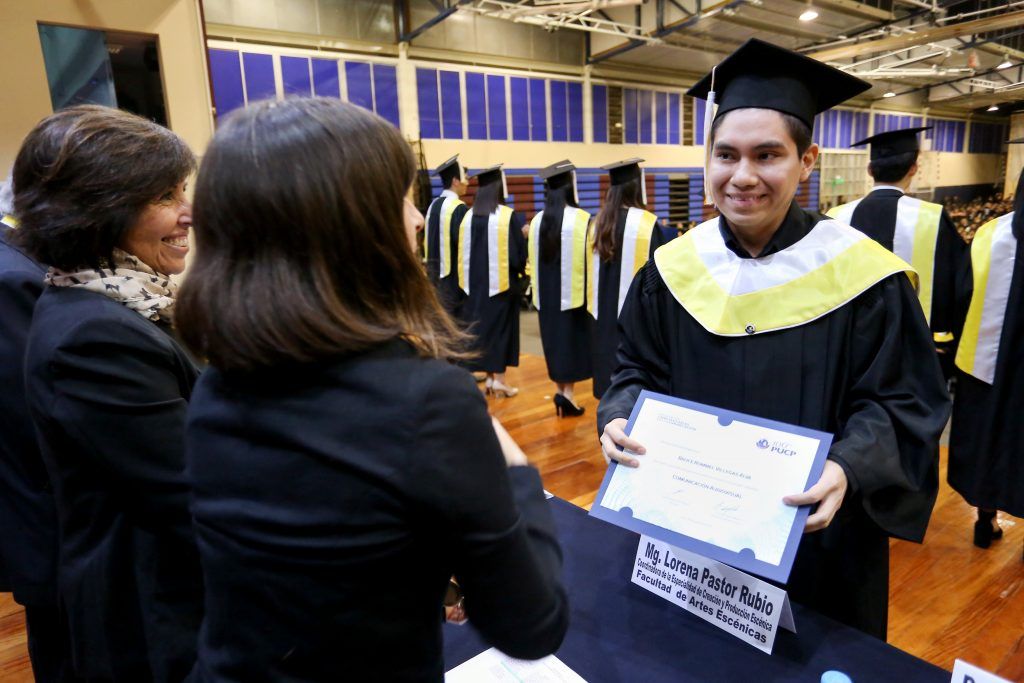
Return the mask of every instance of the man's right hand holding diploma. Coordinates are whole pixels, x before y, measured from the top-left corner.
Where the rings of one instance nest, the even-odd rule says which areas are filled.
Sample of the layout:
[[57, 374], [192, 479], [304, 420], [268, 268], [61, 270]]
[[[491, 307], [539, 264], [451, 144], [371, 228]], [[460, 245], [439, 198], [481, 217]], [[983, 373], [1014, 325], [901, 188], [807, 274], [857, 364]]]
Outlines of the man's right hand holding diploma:
[[624, 431], [628, 421], [624, 418], [617, 418], [607, 422], [600, 440], [604, 457], [606, 462], [615, 461], [630, 467], [638, 467], [640, 461], [620, 449], [626, 449], [638, 455], [644, 455], [646, 450], [640, 443], [626, 435]]

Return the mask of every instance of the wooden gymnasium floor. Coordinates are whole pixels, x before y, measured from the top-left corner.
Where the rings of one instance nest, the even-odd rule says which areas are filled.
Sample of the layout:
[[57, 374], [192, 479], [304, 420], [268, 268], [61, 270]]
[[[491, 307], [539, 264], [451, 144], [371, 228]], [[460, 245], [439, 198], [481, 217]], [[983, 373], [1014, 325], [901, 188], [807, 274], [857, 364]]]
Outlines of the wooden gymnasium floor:
[[[1024, 563], [1021, 558], [1024, 541], [1024, 526], [1012, 518], [1001, 517], [1005, 537], [987, 550], [976, 549], [970, 542], [974, 513], [945, 483], [945, 452], [943, 448], [942, 486], [924, 545], [896, 541], [892, 543], [889, 643], [949, 670], [957, 656], [1011, 680], [1024, 682]], [[545, 487], [554, 494], [587, 508], [592, 503], [606, 467], [597, 445], [594, 417], [597, 402], [590, 394], [590, 382], [579, 384], [576, 391], [587, 411], [581, 419], [557, 419], [551, 401], [552, 384], [547, 380], [543, 358], [524, 354], [520, 368], [510, 370], [508, 379], [522, 391], [516, 398], [489, 400], [492, 411], [503, 423], [542, 473]], [[0, 596], [0, 681], [5, 683], [31, 682], [22, 613], [7, 594]]]

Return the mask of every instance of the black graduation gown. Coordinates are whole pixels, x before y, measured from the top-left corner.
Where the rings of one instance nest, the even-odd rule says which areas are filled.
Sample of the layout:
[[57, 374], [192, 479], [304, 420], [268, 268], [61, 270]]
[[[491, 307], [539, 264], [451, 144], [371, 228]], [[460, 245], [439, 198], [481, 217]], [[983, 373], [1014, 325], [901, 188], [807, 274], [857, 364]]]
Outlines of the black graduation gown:
[[[540, 308], [538, 318], [543, 351], [550, 379], [557, 383], [572, 383], [585, 380], [592, 376], [591, 342], [591, 331], [593, 320], [584, 304], [574, 309], [561, 311], [561, 262], [559, 258], [546, 262], [541, 253], [538, 257], [538, 273], [530, 273], [539, 288]], [[557, 253], [561, 255], [561, 235], [559, 231]], [[560, 232], [561, 221], [557, 221]]]
[[970, 504], [980, 508], [1001, 510], [1018, 517], [1024, 517], [1024, 422], [1021, 418], [1024, 413], [1024, 214], [1015, 214], [1013, 228], [1017, 243], [1013, 274], [997, 359], [994, 383], [990, 385], [958, 369], [949, 449], [948, 482]]
[[[672, 296], [653, 262], [648, 262], [635, 279], [619, 318], [621, 341], [617, 357], [619, 366], [597, 412], [599, 431], [612, 419], [628, 416], [642, 388], [712, 405], [835, 434], [829, 457], [844, 469], [849, 485], [843, 504], [828, 529], [803, 536], [787, 588], [793, 600], [884, 640], [887, 626], [888, 576], [888, 535], [919, 542], [923, 537], [938, 488], [938, 440], [949, 414], [950, 403], [921, 308], [908, 278], [902, 273], [887, 277], [844, 306], [816, 320], [794, 328], [739, 338], [713, 335], [705, 330]], [[767, 256], [802, 239], [821, 218], [794, 205], [762, 255]], [[742, 257], [749, 258], [722, 221], [722, 231], [731, 249]]]
[[[621, 270], [621, 253], [617, 253], [612, 261], [600, 262], [598, 284], [598, 316], [592, 327], [593, 396], [600, 399], [610, 384], [612, 374], [616, 367], [616, 352], [619, 344], [618, 319], [619, 282]], [[651, 234], [649, 258], [653, 258], [654, 251], [668, 241], [656, 221]], [[616, 226], [616, 243], [621, 244], [628, 210], [622, 209], [619, 213]]]
[[460, 224], [469, 208], [464, 204], [454, 209], [450, 226], [450, 248], [449, 261], [451, 268], [449, 276], [440, 279], [440, 238], [441, 206], [446, 196], [442, 195], [434, 199], [428, 209], [428, 222], [426, 234], [428, 258], [426, 262], [426, 268], [429, 279], [435, 287], [440, 301], [445, 310], [457, 320], [461, 319], [463, 306], [466, 296], [458, 286], [457, 262], [458, 252], [458, 233]]
[[[470, 268], [470, 293], [465, 299], [462, 310], [464, 319], [473, 338], [472, 348], [479, 356], [465, 363], [470, 370], [501, 374], [509, 366], [516, 367], [519, 363], [519, 304], [520, 294], [519, 279], [525, 270], [526, 256], [526, 241], [521, 231], [525, 223], [521, 214], [513, 212], [510, 223], [508, 255], [509, 265], [509, 289], [492, 297], [488, 293], [488, 216], [473, 215], [471, 221]], [[457, 258], [453, 263], [453, 271], [457, 271]]]
[[[964, 323], [963, 313], [957, 305], [958, 287], [962, 287], [962, 281], [969, 256], [969, 247], [960, 236], [947, 212], [943, 208], [936, 245], [932, 303], [930, 322], [932, 332], [952, 332], [955, 339], [951, 342], [942, 342], [935, 344], [940, 351], [940, 360], [945, 377], [951, 376], [956, 347]], [[893, 249], [898, 200], [904, 195], [897, 189], [879, 189], [870, 193], [859, 202], [851, 217], [851, 225], [860, 230], [889, 250]]]

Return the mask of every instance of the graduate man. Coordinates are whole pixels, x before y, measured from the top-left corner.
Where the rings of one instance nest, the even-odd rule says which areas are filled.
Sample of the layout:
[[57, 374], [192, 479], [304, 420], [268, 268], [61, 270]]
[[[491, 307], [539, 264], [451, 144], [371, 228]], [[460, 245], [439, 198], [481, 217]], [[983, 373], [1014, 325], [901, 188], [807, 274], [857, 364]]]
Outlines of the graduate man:
[[[1002, 510], [1014, 516], [1024, 517], [1024, 424], [1020, 418], [1024, 405], [1024, 175], [1023, 171], [1018, 180], [1012, 213], [991, 220], [979, 229], [971, 245], [972, 294], [961, 341], [956, 354], [957, 384], [950, 440], [948, 482], [969, 503], [978, 508], [978, 519], [974, 528], [974, 544], [985, 549], [1003, 534], [996, 521], [996, 511]], [[1024, 144], [1024, 138], [1009, 141], [1013, 144]]]
[[457, 320], [461, 319], [465, 295], [459, 288], [454, 264], [458, 261], [457, 243], [459, 226], [469, 207], [458, 198], [466, 193], [467, 187], [463, 171], [456, 154], [434, 170], [440, 178], [443, 190], [440, 195], [431, 202], [426, 213], [424, 244], [424, 259], [428, 275], [437, 290], [440, 301], [447, 311]]
[[949, 414], [950, 403], [908, 265], [854, 228], [800, 208], [793, 200], [799, 183], [811, 174], [819, 149], [810, 141], [814, 116], [869, 88], [868, 83], [804, 56], [752, 38], [689, 90], [689, 95], [720, 102], [716, 116], [705, 123], [707, 151], [706, 186], [721, 215], [658, 249], [634, 279], [621, 312], [618, 368], [599, 406], [598, 423], [604, 454], [628, 466], [644, 467], [644, 446], [624, 434], [626, 419], [643, 389], [832, 433], [835, 437], [820, 480], [806, 491], [784, 497], [785, 504], [813, 506], [787, 587], [792, 599], [884, 640], [887, 633], [888, 537], [922, 540], [937, 492], [938, 467], [936, 443]]
[[963, 292], [968, 246], [959, 235], [951, 219], [942, 206], [908, 196], [910, 186], [918, 170], [919, 133], [931, 127], [918, 127], [881, 133], [855, 143], [853, 147], [870, 145], [869, 173], [874, 180], [874, 187], [867, 196], [829, 210], [828, 215], [860, 230], [913, 266], [920, 280], [918, 297], [930, 325], [944, 374], [948, 378], [952, 375], [953, 359], [965, 312], [958, 304], [958, 286]]

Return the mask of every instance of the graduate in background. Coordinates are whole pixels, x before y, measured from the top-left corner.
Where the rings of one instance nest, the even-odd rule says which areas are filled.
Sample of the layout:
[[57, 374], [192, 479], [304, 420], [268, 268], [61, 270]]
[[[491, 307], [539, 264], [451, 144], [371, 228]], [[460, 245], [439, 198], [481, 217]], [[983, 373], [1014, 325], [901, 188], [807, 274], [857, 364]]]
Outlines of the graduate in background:
[[951, 219], [942, 206], [911, 197], [908, 192], [918, 169], [919, 143], [918, 134], [931, 127], [918, 127], [878, 134], [855, 143], [853, 147], [871, 144], [868, 171], [874, 180], [874, 187], [866, 197], [830, 209], [827, 214], [860, 230], [913, 266], [920, 279], [918, 296], [931, 328], [945, 378], [951, 377], [957, 340], [963, 324], [964, 306], [957, 306], [958, 290], [964, 288], [968, 247], [959, 235]]
[[557, 385], [553, 400], [558, 416], [581, 416], [585, 410], [574, 401], [574, 383], [592, 377], [590, 345], [591, 321], [586, 309], [586, 237], [591, 214], [579, 208], [574, 165], [566, 159], [539, 171], [546, 189], [544, 210], [533, 218], [529, 231], [530, 272], [533, 279], [533, 303], [537, 310], [543, 349], [549, 377]]
[[600, 399], [608, 386], [615, 367], [615, 355], [619, 344], [618, 316], [634, 276], [660, 246], [667, 242], [656, 215], [646, 210], [647, 203], [644, 172], [640, 165], [641, 159], [634, 158], [601, 167], [609, 172], [610, 184], [603, 206], [592, 225], [588, 238], [587, 307], [595, 320], [592, 344], [593, 366], [593, 396]]
[[937, 442], [948, 417], [951, 404], [906, 263], [857, 230], [800, 208], [794, 200], [798, 184], [812, 173], [819, 149], [810, 140], [814, 116], [869, 88], [869, 84], [815, 60], [752, 38], [689, 90], [690, 96], [721, 101], [716, 116], [708, 106], [706, 188], [721, 214], [660, 248], [637, 276], [621, 312], [617, 370], [598, 410], [604, 455], [631, 466], [644, 466], [643, 446], [625, 435], [626, 419], [643, 389], [835, 434], [821, 478], [807, 490], [784, 497], [784, 504], [813, 506], [787, 587], [792, 600], [884, 640], [887, 630], [889, 537], [922, 540], [938, 489]]
[[486, 393], [506, 397], [516, 396], [518, 389], [507, 384], [505, 374], [507, 366], [519, 366], [519, 279], [526, 265], [526, 246], [523, 230], [525, 218], [504, 204], [508, 192], [501, 164], [477, 173], [478, 187], [471, 212], [467, 212], [459, 225], [457, 249], [457, 269], [459, 288], [467, 295], [462, 308], [462, 315], [474, 339], [473, 350], [480, 355], [468, 363], [470, 370], [486, 372]]
[[[949, 451], [948, 482], [970, 504], [978, 507], [978, 517], [974, 530], [974, 545], [985, 549], [1003, 534], [996, 520], [997, 511], [1002, 510], [1014, 516], [1024, 517], [1024, 385], [1024, 209], [1024, 175], [1023, 171], [1017, 183], [1013, 212], [990, 221], [979, 229], [970, 247], [973, 291], [956, 359], [957, 377]], [[1024, 138], [1012, 140], [1011, 144], [1024, 143]]]
[[455, 263], [458, 256], [458, 229], [469, 208], [459, 198], [466, 193], [467, 185], [464, 178], [463, 169], [456, 154], [439, 166], [436, 171], [441, 180], [443, 192], [431, 202], [426, 212], [424, 243], [424, 260], [429, 279], [436, 289], [440, 300], [446, 311], [460, 321], [465, 295], [459, 287]]

